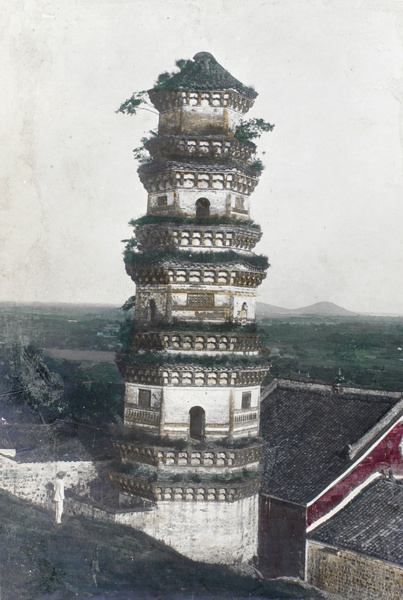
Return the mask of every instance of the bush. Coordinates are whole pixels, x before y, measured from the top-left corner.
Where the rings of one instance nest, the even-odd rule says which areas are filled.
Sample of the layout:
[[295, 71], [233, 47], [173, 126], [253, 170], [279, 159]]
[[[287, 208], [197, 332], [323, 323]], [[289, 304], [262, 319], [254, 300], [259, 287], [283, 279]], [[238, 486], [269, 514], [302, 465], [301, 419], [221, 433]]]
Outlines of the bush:
[[263, 255], [250, 255], [238, 253], [234, 251], [200, 252], [156, 250], [145, 252], [133, 252], [129, 241], [124, 252], [124, 262], [131, 264], [149, 264], [166, 260], [172, 260], [184, 262], [211, 264], [245, 263], [259, 269], [267, 269], [269, 265], [267, 257]]

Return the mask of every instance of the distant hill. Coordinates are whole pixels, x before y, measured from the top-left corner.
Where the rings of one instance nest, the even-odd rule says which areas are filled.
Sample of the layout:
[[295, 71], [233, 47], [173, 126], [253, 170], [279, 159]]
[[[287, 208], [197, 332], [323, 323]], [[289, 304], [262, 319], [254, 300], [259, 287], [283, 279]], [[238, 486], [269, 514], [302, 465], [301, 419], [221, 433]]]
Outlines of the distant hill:
[[257, 302], [257, 318], [291, 316], [296, 316], [310, 314], [322, 314], [346, 316], [353, 316], [357, 314], [333, 303], [324, 301], [313, 304], [309, 306], [293, 309], [289, 309], [264, 303]]

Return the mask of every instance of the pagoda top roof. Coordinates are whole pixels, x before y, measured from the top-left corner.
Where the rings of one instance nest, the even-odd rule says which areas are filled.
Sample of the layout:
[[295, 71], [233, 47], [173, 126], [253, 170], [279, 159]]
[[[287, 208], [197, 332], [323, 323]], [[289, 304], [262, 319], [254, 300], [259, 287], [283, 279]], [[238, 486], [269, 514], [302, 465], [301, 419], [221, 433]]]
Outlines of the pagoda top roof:
[[257, 92], [252, 88], [246, 86], [234, 77], [216, 61], [213, 55], [208, 52], [199, 52], [193, 57], [193, 61], [189, 60], [179, 73], [174, 75], [162, 83], [156, 86], [153, 90], [218, 90], [235, 89], [240, 92], [251, 98], [256, 98]]

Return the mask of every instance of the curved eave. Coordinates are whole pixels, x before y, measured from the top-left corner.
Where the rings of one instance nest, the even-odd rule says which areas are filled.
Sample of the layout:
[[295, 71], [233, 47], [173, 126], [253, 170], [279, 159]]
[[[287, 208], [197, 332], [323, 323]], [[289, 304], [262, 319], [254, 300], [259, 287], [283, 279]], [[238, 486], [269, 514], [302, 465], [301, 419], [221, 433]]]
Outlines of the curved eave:
[[241, 173], [257, 181], [262, 173], [252, 168], [233, 162], [219, 162], [213, 158], [211, 161], [199, 160], [189, 160], [179, 161], [155, 159], [148, 163], [142, 164], [138, 169], [139, 176], [144, 175], [157, 173], [165, 171], [192, 171], [203, 172], [220, 173], [224, 172], [229, 173]]
[[134, 226], [140, 229], [147, 229], [154, 230], [167, 229], [171, 230], [176, 229], [181, 229], [185, 230], [190, 229], [199, 231], [212, 230], [233, 232], [234, 231], [242, 233], [246, 232], [257, 239], [259, 241], [262, 236], [262, 231], [247, 225], [212, 224], [182, 223], [178, 224], [173, 221], [171, 222], [167, 221], [163, 221], [160, 223], [147, 223]]
[[192, 262], [188, 260], [172, 260], [160, 259], [155, 261], [151, 261], [146, 263], [133, 263], [125, 261], [126, 268], [136, 268], [140, 270], [150, 267], [158, 267], [167, 269], [171, 268], [192, 269], [205, 269], [229, 270], [227, 269], [249, 272], [264, 273], [270, 267], [269, 263], [266, 267], [258, 267], [244, 261], [229, 263], [199, 262]]

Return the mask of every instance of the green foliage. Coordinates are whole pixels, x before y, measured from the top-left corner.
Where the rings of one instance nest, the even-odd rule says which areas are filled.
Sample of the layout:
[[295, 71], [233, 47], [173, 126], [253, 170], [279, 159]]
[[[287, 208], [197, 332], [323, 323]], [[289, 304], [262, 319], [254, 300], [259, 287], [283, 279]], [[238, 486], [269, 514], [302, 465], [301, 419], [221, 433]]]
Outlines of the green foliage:
[[238, 253], [234, 251], [200, 252], [186, 251], [156, 250], [144, 252], [135, 252], [126, 246], [124, 253], [124, 261], [129, 264], [149, 264], [165, 260], [171, 260], [196, 263], [211, 264], [245, 263], [260, 269], [267, 269], [269, 265], [267, 257], [263, 255], [250, 255]]
[[260, 118], [254, 118], [243, 122], [236, 128], [234, 136], [237, 139], [242, 142], [250, 142], [250, 140], [261, 137], [264, 132], [268, 132], [273, 130], [274, 126]]
[[[148, 92], [145, 90], [142, 91], [134, 92], [131, 97], [121, 104], [116, 113], [122, 112], [123, 114], [136, 115], [139, 109], [145, 109], [145, 106], [149, 106], [148, 97]], [[166, 72], [161, 73], [157, 78], [154, 88], [157, 89], [164, 89], [164, 85], [170, 78], [178, 73], [189, 64], [191, 64], [192, 60], [180, 59], [176, 61], [176, 66], [178, 67], [178, 71]]]
[[124, 383], [114, 363], [99, 363], [49, 359], [49, 363], [62, 379], [64, 384], [64, 393], [57, 403], [43, 410], [46, 421], [51, 422], [58, 418], [70, 417], [76, 421], [93, 425], [107, 425], [121, 420], [123, 416]]
[[133, 352], [128, 351], [119, 353], [118, 361], [139, 364], [168, 365], [196, 365], [213, 368], [243, 368], [259, 366], [264, 368], [268, 363], [268, 359], [264, 356], [254, 356], [230, 354], [212, 355], [206, 355], [159, 352]]
[[181, 439], [177, 438], [172, 439], [167, 436], [152, 434], [140, 427], [126, 428], [115, 425], [111, 430], [114, 438], [126, 442], [147, 446], [147, 445], [159, 448], [181, 450], [208, 450], [213, 449], [217, 451], [221, 448], [226, 449], [231, 448], [242, 449], [247, 447], [249, 448], [256, 445], [261, 445], [263, 442], [262, 438], [249, 437], [243, 438], [236, 438], [228, 437], [217, 442], [217, 440], [212, 441], [207, 439], [199, 440], [192, 438]]
[[151, 157], [148, 151], [145, 147], [145, 144], [153, 137], [157, 136], [157, 132], [154, 130], [149, 130], [149, 135], [141, 138], [141, 145], [133, 149], [134, 157], [140, 164], [146, 164], [151, 161]]
[[115, 461], [112, 468], [116, 471], [134, 478], [137, 480], [142, 480], [151, 483], [157, 482], [160, 483], [182, 483], [187, 484], [191, 483], [210, 484], [233, 484], [243, 482], [246, 480], [255, 479], [257, 474], [253, 471], [243, 470], [242, 472], [218, 474], [202, 473], [204, 474], [184, 473], [180, 473], [173, 474], [170, 472], [159, 470], [152, 466], [134, 463], [124, 463]]
[[57, 404], [63, 393], [63, 382], [60, 376], [51, 370], [45, 360], [39, 347], [38, 329], [33, 324], [23, 323], [16, 320], [11, 320], [6, 323], [5, 331], [3, 335], [2, 356], [9, 382], [8, 386], [10, 395], [16, 397], [19, 402], [24, 402], [36, 411], [40, 418], [44, 423], [43, 408]]
[[129, 297], [127, 301], [125, 302], [121, 308], [124, 312], [126, 312], [134, 308], [135, 304], [135, 299], [137, 298], [133, 295], [134, 296]]
[[120, 112], [124, 114], [128, 114], [131, 116], [137, 114], [138, 109], [143, 107], [141, 106], [147, 103], [146, 100], [147, 91], [140, 91], [132, 94], [132, 96], [124, 102], [121, 105], [117, 111], [115, 111], [116, 113]]
[[131, 335], [134, 325], [134, 320], [128, 318], [125, 322], [120, 324], [119, 341], [122, 348], [126, 350], [130, 348]]
[[259, 174], [263, 171], [265, 167], [260, 159], [257, 159], [253, 161], [250, 166], [254, 170]]
[[251, 220], [242, 220], [226, 217], [193, 218], [184, 217], [168, 216], [145, 215], [137, 219], [132, 219], [128, 224], [135, 227], [150, 224], [171, 224], [181, 224], [185, 225], [188, 224], [211, 225], [230, 225], [248, 227], [258, 230], [260, 230], [260, 226]]
[[169, 79], [180, 72], [189, 65], [194, 62], [192, 60], [184, 59], [178, 59], [175, 64], [178, 69], [179, 70], [170, 72], [166, 71], [158, 75], [156, 82], [153, 89], [165, 89], [165, 85]]

